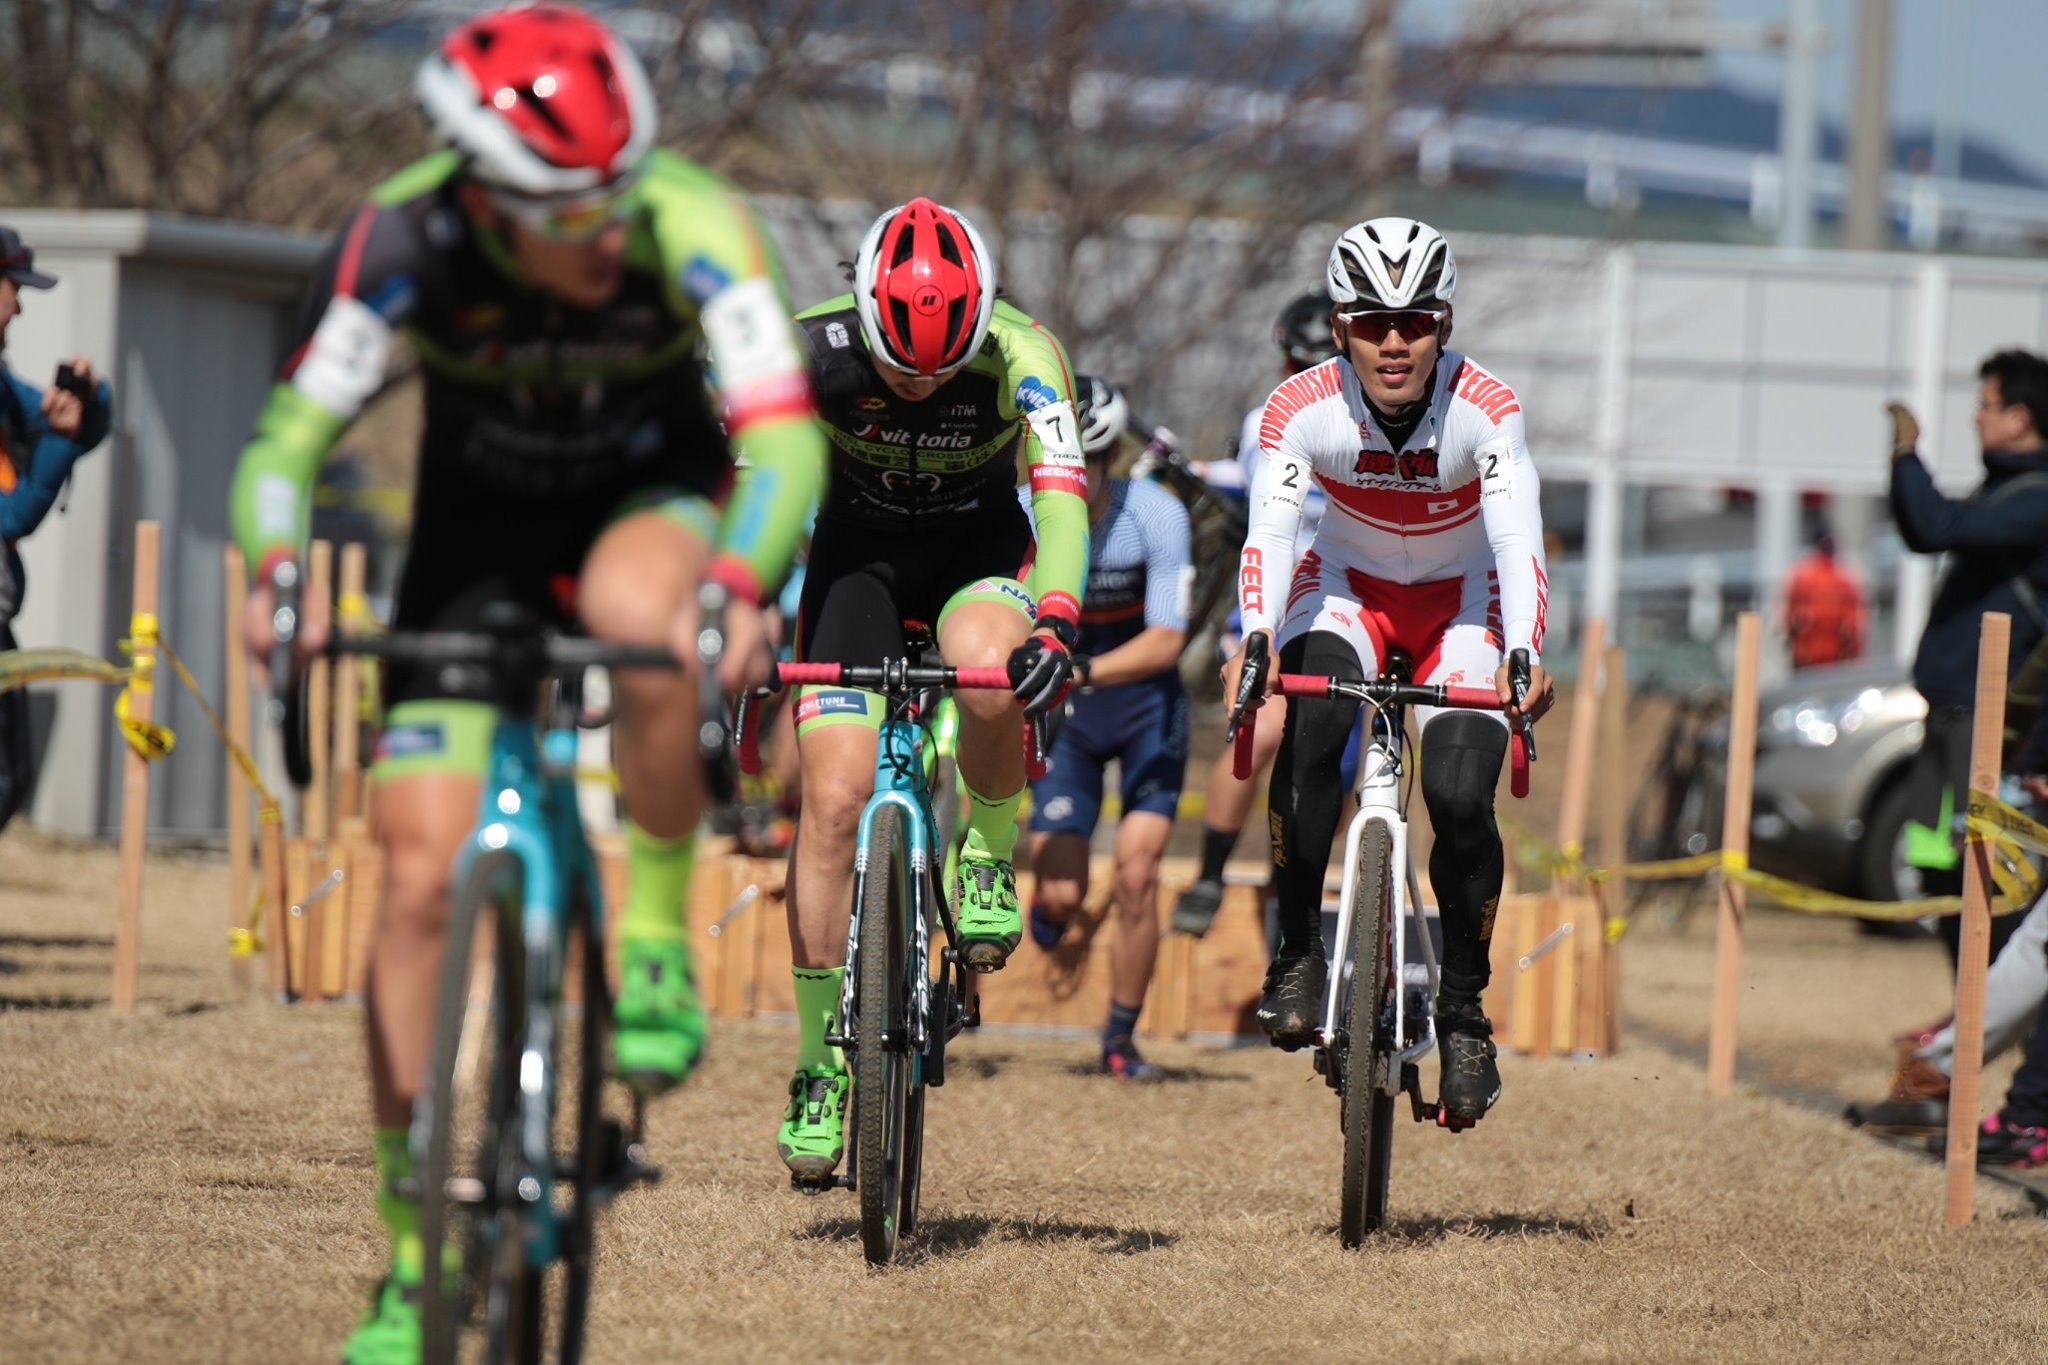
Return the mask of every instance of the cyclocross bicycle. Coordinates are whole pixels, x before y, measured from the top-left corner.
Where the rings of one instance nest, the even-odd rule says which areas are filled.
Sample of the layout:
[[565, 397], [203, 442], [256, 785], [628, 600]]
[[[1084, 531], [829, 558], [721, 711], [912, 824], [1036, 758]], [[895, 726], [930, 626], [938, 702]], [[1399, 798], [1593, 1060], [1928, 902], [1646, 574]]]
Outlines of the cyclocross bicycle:
[[[1274, 689], [1283, 696], [1356, 699], [1368, 709], [1371, 729], [1358, 768], [1355, 814], [1346, 831], [1335, 953], [1322, 1025], [1311, 1049], [1316, 1070], [1340, 1096], [1344, 1147], [1340, 1236], [1347, 1249], [1383, 1226], [1387, 1209], [1394, 1099], [1405, 1091], [1417, 1121], [1432, 1121], [1454, 1132], [1465, 1126], [1422, 1097], [1418, 1062], [1436, 1044], [1435, 1002], [1439, 972], [1409, 850], [1403, 779], [1409, 747], [1405, 716], [1410, 706], [1503, 710], [1494, 688], [1414, 684], [1408, 658], [1395, 651], [1379, 680], [1355, 681], [1324, 676], [1280, 674]], [[1234, 770], [1242, 781], [1251, 777], [1251, 741], [1256, 713], [1247, 704], [1262, 693], [1270, 660], [1263, 634], [1247, 641], [1247, 655], [1226, 738], [1235, 743]], [[1511, 792], [1525, 797], [1534, 743], [1525, 721], [1512, 732]], [[1518, 649], [1509, 656], [1511, 683], [1518, 705], [1529, 687], [1529, 655]], [[1407, 934], [1411, 920], [1422, 959], [1422, 979], [1411, 980], [1407, 968]], [[1404, 884], [1408, 914], [1401, 913]]]
[[[604, 906], [597, 866], [579, 819], [575, 790], [577, 679], [585, 668], [677, 667], [666, 647], [625, 646], [543, 632], [523, 610], [509, 606], [486, 609], [482, 631], [339, 638], [328, 650], [430, 667], [476, 666], [490, 678], [498, 713], [478, 823], [458, 859], [428, 1072], [415, 1106], [410, 1135], [424, 1248], [423, 1359], [540, 1362], [551, 1338], [564, 1365], [580, 1359], [591, 1283], [594, 1218], [598, 1209], [635, 1182], [659, 1180], [642, 1146], [642, 1103], [634, 1096], [627, 1118], [607, 1110], [603, 1084], [612, 999], [605, 968]], [[307, 740], [294, 688], [281, 709], [288, 765], [303, 772]], [[562, 1008], [572, 941], [580, 943], [581, 1023]]]
[[[952, 668], [934, 663], [930, 633], [906, 623], [910, 657], [867, 667], [829, 663], [778, 664], [779, 683], [850, 687], [882, 694], [888, 707], [878, 743], [874, 789], [858, 824], [854, 888], [838, 1024], [826, 1041], [845, 1050], [851, 1062], [853, 1124], [845, 1170], [819, 1182], [792, 1176], [793, 1187], [810, 1195], [841, 1187], [860, 1195], [862, 1249], [867, 1262], [885, 1266], [917, 1224], [926, 1088], [944, 1085], [946, 1043], [980, 1021], [964, 965], [956, 951], [958, 935], [943, 873], [951, 844], [932, 805], [940, 748], [930, 730], [945, 689], [1012, 689], [1005, 668]], [[759, 763], [752, 699], [743, 699], [739, 722], [741, 767], [751, 772]], [[1027, 728], [1027, 766], [1034, 777], [1044, 773], [1045, 727], [1036, 719]], [[942, 931], [946, 942], [933, 971], [933, 931]], [[948, 780], [944, 799], [955, 799]]]

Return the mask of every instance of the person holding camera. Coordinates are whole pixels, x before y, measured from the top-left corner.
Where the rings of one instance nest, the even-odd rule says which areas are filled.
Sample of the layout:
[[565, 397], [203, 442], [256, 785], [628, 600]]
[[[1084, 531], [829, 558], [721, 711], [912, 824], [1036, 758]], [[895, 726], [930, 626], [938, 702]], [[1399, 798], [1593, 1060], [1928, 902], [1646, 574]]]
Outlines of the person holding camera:
[[[52, 386], [43, 390], [17, 376], [5, 362], [6, 331], [21, 312], [21, 290], [54, 288], [57, 279], [33, 269], [33, 252], [14, 229], [0, 224], [0, 653], [17, 648], [10, 624], [20, 608], [26, 578], [16, 543], [34, 531], [56, 502], [75, 462], [105, 440], [112, 416], [110, 387], [96, 376], [89, 360], [80, 355], [59, 366]], [[31, 779], [25, 693], [18, 689], [0, 695], [0, 827], [4, 827], [27, 797]]]

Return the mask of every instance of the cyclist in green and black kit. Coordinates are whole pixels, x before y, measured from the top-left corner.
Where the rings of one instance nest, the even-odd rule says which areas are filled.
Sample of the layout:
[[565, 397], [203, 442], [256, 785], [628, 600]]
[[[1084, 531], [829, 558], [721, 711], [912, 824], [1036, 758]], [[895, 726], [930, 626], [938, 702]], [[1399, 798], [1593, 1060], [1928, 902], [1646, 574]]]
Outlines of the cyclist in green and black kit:
[[[832, 448], [830, 484], [813, 536], [799, 616], [799, 658], [869, 665], [905, 655], [904, 621], [932, 626], [947, 664], [958, 667], [1008, 666], [1015, 693], [960, 692], [957, 763], [970, 808], [956, 904], [962, 959], [973, 971], [1000, 969], [1023, 932], [1011, 861], [1025, 779], [1019, 717], [1055, 706], [1069, 687], [1088, 552], [1086, 478], [1065, 351], [1048, 331], [997, 297], [992, 262], [967, 219], [927, 199], [916, 199], [878, 218], [855, 259], [853, 292], [811, 308], [799, 318]], [[788, 906], [800, 1033], [798, 1063], [777, 1145], [798, 1183], [812, 1189], [842, 1160], [850, 1081], [841, 1051], [825, 1041], [839, 1010], [858, 819], [871, 790], [883, 704], [879, 695], [815, 686], [799, 693], [795, 711], [804, 792]], [[1039, 542], [1016, 496], [1019, 447], [1029, 472]]]
[[[412, 534], [394, 620], [398, 630], [474, 628], [485, 604], [506, 599], [614, 642], [672, 644], [685, 673], [619, 673], [620, 777], [628, 815], [629, 890], [622, 918], [614, 1064], [643, 1093], [666, 1089], [688, 1074], [706, 1035], [684, 931], [694, 831], [706, 794], [695, 745], [700, 703], [694, 669], [700, 584], [722, 588], [729, 645], [719, 679], [729, 691], [768, 675], [759, 603], [781, 583], [824, 472], [824, 442], [774, 255], [751, 206], [724, 180], [651, 146], [657, 118], [646, 76], [631, 51], [596, 20], [567, 6], [540, 4], [486, 14], [458, 27], [420, 70], [416, 90], [448, 148], [400, 172], [356, 213], [322, 263], [300, 334], [234, 477], [231, 521], [258, 579], [243, 634], [259, 654], [270, 646], [273, 570], [301, 552], [310, 486], [322, 457], [381, 385], [397, 338], [409, 342], [424, 370], [425, 419]], [[392, 1268], [344, 1353], [349, 1362], [418, 1361], [420, 1249], [406, 1128], [425, 1062], [452, 863], [475, 818], [493, 721], [488, 681], [461, 670], [395, 667], [385, 689], [393, 704], [375, 762], [375, 823], [386, 857], [367, 1008], [381, 1215], [392, 1233]], [[316, 648], [327, 630], [310, 602], [302, 644]], [[716, 367], [719, 413], [708, 404], [705, 359]], [[735, 485], [734, 446], [752, 466]]]

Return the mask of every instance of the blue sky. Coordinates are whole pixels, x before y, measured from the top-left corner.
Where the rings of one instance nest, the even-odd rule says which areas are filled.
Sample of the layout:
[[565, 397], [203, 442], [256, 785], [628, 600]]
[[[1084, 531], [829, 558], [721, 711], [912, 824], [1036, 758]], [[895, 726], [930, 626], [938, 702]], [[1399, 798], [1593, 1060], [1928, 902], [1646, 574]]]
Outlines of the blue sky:
[[[1944, 106], [1970, 137], [1993, 144], [2032, 169], [2048, 175], [2048, 149], [2040, 145], [2048, 87], [2042, 68], [2048, 53], [2048, 0], [1894, 0], [1891, 72], [1892, 115], [1895, 128], [1926, 127]], [[1833, 38], [1822, 64], [1821, 93], [1823, 116], [1842, 122], [1852, 99], [1851, 76], [1856, 0], [1822, 0], [1822, 17]], [[1748, 91], [1768, 92], [1776, 89], [1784, 63], [1775, 55], [1752, 53], [1720, 57], [1716, 63], [1729, 84]], [[1455, 26], [1461, 0], [1410, 0], [1402, 6], [1403, 25], [1420, 34]], [[1715, 16], [1731, 23], [1781, 23], [1788, 14], [1787, 0], [1714, 0]]]

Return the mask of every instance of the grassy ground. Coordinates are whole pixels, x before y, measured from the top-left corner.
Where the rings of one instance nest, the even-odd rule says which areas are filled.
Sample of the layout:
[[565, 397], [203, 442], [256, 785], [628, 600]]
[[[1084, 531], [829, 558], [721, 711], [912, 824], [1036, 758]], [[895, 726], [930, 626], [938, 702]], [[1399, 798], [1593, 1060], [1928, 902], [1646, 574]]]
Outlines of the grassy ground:
[[[1455, 1137], [1401, 1122], [1396, 1132], [1394, 1232], [1360, 1254], [1337, 1245], [1338, 1107], [1298, 1055], [1157, 1044], [1174, 1081], [1126, 1088], [1089, 1073], [1087, 1043], [989, 1033], [964, 1043], [955, 1082], [933, 1096], [925, 1205], [929, 1228], [887, 1274], [862, 1266], [850, 1196], [805, 1200], [788, 1192], [770, 1143], [791, 1049], [787, 1027], [772, 1021], [723, 1025], [702, 1077], [651, 1112], [650, 1136], [667, 1181], [627, 1197], [603, 1223], [593, 1360], [791, 1358], [1351, 1358], [1382, 1352], [1466, 1359], [2040, 1359], [2048, 1300], [2032, 1267], [2048, 1252], [2048, 1225], [2005, 1187], [1981, 1184], [1978, 1222], [1958, 1231], [1940, 1226], [1940, 1168], [1852, 1134], [1819, 1107], [1883, 1084], [1886, 1033], [1941, 1010], [1945, 993], [1936, 949], [1859, 938], [1844, 924], [1756, 914], [1747, 950], [1742, 1095], [1712, 1104], [1701, 1075], [1712, 935], [1704, 915], [1674, 934], [1643, 927], [1626, 938], [1625, 1053], [1595, 1065], [1508, 1059], [1504, 1106], [1476, 1131]], [[107, 1013], [114, 856], [13, 833], [0, 842], [0, 1340], [10, 1361], [271, 1361], [330, 1360], [380, 1266], [381, 1236], [371, 1213], [357, 1009], [343, 1005], [284, 1009], [235, 992], [220, 963], [225, 871], [208, 859], [157, 858], [150, 869], [142, 1011], [122, 1022]]]

